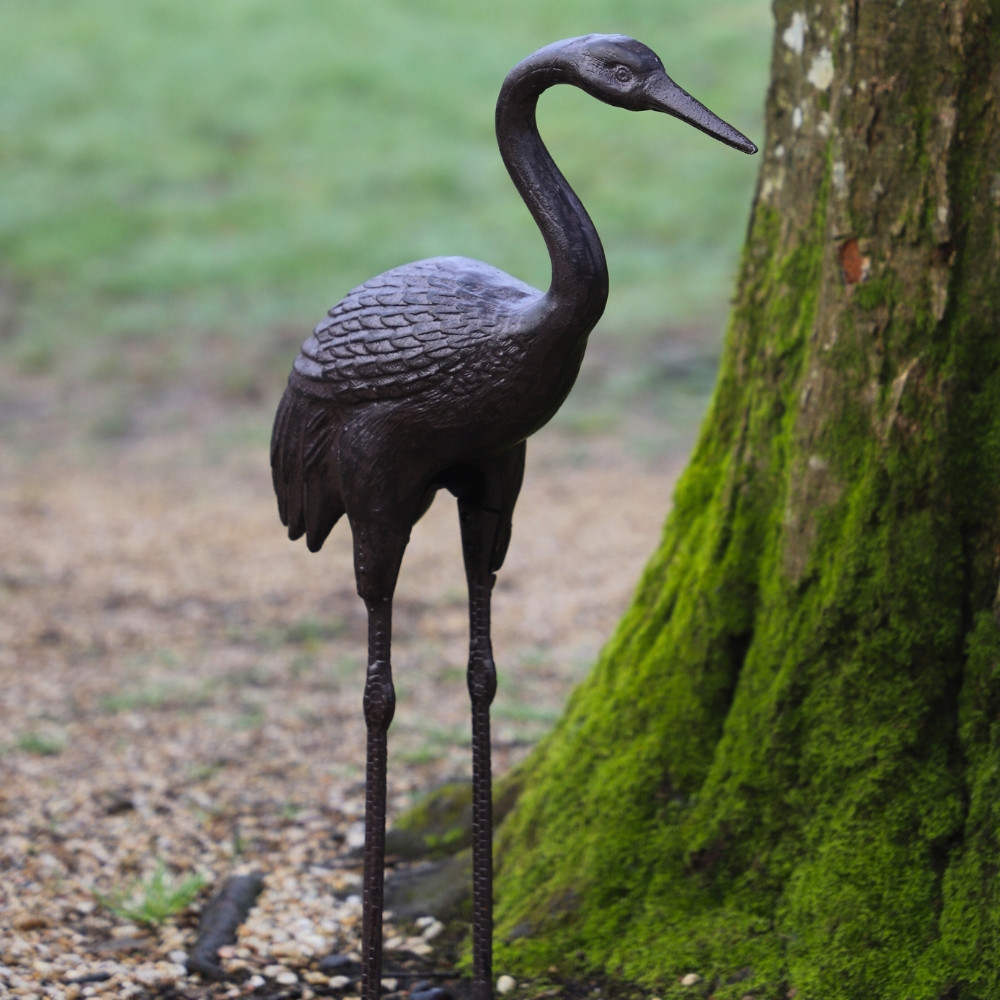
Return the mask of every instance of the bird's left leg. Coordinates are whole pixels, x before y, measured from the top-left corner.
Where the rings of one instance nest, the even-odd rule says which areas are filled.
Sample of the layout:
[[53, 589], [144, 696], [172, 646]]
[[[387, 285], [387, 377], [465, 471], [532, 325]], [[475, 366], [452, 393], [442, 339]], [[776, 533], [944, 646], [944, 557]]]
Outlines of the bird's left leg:
[[408, 520], [398, 523], [352, 522], [358, 591], [368, 611], [369, 641], [368, 667], [363, 702], [367, 733], [365, 835], [363, 889], [362, 965], [361, 1000], [378, 1000], [381, 989], [382, 937], [386, 805], [387, 733], [394, 714], [395, 698], [390, 659], [392, 599], [402, 558], [409, 537]]
[[467, 680], [472, 706], [473, 809], [473, 1000], [490, 1000], [492, 993], [492, 803], [490, 708], [496, 689], [496, 673], [491, 642], [491, 595], [496, 571], [502, 563], [510, 537], [512, 512], [523, 474], [524, 448], [523, 443], [488, 469], [483, 489], [459, 496], [459, 511], [465, 566], [469, 592], [470, 646]]

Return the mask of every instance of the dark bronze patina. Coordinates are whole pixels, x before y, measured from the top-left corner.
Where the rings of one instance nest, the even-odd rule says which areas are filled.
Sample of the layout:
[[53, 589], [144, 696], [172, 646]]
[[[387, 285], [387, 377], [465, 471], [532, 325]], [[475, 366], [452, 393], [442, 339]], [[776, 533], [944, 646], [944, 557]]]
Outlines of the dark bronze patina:
[[490, 592], [510, 542], [512, 515], [523, 474], [526, 439], [553, 417], [575, 381], [590, 333], [605, 309], [609, 279], [603, 249], [591, 220], [543, 145], [535, 123], [535, 105], [543, 90], [560, 83], [574, 85], [600, 100], [626, 109], [663, 111], [744, 152], [755, 153], [756, 146], [672, 82], [651, 49], [625, 36], [593, 35], [556, 42], [534, 53], [511, 70], [502, 87], [496, 109], [497, 141], [507, 170], [545, 239], [553, 269], [548, 292], [540, 291], [487, 264], [462, 257], [433, 258], [394, 268], [347, 293], [303, 344], [276, 415], [270, 460], [281, 518], [293, 540], [305, 535], [309, 549], [316, 552], [344, 513], [352, 528], [357, 588], [368, 609], [369, 661], [364, 697], [367, 743], [362, 999], [375, 1000], [380, 991], [387, 736], [395, 701], [390, 665], [391, 604], [399, 570], [412, 527], [442, 487], [457, 496], [470, 610], [470, 649], [467, 678], [472, 704], [473, 784], [474, 998], [491, 997], [492, 906], [490, 708], [497, 684], [490, 638]]

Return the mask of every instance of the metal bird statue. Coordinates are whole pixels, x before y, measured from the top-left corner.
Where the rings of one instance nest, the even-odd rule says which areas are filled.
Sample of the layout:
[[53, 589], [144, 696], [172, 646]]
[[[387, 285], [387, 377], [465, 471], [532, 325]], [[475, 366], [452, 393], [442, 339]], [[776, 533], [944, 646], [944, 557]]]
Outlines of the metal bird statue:
[[570, 84], [606, 103], [626, 109], [663, 111], [748, 154], [757, 147], [670, 80], [659, 58], [643, 44], [620, 35], [592, 35], [551, 43], [519, 63], [504, 80], [496, 108], [496, 138], [507, 170], [543, 236], [551, 261], [551, 285], [545, 293], [483, 262], [461, 257], [436, 257], [395, 268], [350, 291], [303, 343], [276, 414], [270, 460], [280, 515], [292, 540], [305, 535], [309, 550], [317, 551], [344, 513], [352, 528], [357, 589], [368, 612], [368, 665], [363, 704], [367, 728], [366, 809], [363, 897], [362, 999], [376, 1000], [380, 992], [386, 791], [386, 740], [395, 700], [390, 664], [391, 609], [395, 585], [411, 529], [442, 487], [457, 497], [470, 611], [470, 648], [467, 678], [472, 703], [474, 958], [473, 997], [484, 1000], [491, 996], [492, 908], [490, 706], [497, 685], [490, 636], [490, 592], [510, 542], [512, 515], [523, 476], [526, 439], [554, 416], [576, 379], [590, 333], [605, 309], [609, 281], [603, 249], [594, 225], [543, 144], [534, 119], [539, 95], [554, 84]]

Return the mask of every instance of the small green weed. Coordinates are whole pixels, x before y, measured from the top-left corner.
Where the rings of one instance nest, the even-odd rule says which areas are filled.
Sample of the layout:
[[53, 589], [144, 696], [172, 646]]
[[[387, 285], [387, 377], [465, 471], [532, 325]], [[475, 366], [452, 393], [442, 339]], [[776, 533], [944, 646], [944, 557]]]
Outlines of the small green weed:
[[212, 702], [213, 687], [212, 683], [204, 683], [192, 688], [175, 682], [163, 683], [151, 680], [145, 683], [118, 691], [100, 698], [99, 704], [102, 710], [109, 713], [149, 710], [174, 711], [190, 711], [207, 706]]
[[265, 706], [259, 702], [244, 702], [240, 707], [239, 714], [229, 720], [229, 725], [233, 728], [239, 730], [249, 730], [261, 728], [266, 720], [266, 713]]
[[94, 896], [101, 905], [116, 915], [135, 923], [156, 926], [186, 909], [193, 901], [208, 879], [201, 873], [191, 874], [178, 881], [168, 876], [166, 864], [162, 860], [157, 862], [154, 872], [146, 879], [137, 881], [126, 889], [113, 892], [107, 896], [94, 892]]
[[541, 723], [547, 726], [555, 725], [563, 711], [560, 706], [546, 706], [527, 704], [508, 704], [500, 703], [494, 708], [493, 713], [494, 718], [512, 722], [535, 723]]
[[343, 634], [346, 624], [343, 620], [335, 617], [328, 620], [320, 620], [310, 617], [305, 617], [287, 627], [283, 637], [285, 643], [294, 644], [300, 644], [309, 648], [315, 648], [325, 641], [336, 638]]
[[66, 748], [66, 740], [60, 735], [56, 735], [35, 730], [31, 730], [21, 735], [17, 740], [16, 745], [18, 750], [38, 756], [54, 756], [59, 754]]

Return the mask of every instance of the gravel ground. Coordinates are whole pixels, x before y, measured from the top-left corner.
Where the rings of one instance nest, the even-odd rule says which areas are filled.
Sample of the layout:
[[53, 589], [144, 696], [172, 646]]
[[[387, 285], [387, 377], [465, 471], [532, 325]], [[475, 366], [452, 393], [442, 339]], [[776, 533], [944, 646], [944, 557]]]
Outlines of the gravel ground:
[[[0, 994], [27, 997], [300, 997], [353, 995], [352, 966], [331, 967], [354, 956], [360, 929], [358, 846], [363, 836], [363, 727], [360, 708], [365, 646], [364, 609], [354, 592], [348, 529], [340, 525], [319, 557], [287, 541], [275, 514], [263, 446], [189, 431], [130, 439], [110, 447], [37, 449], [0, 442], [0, 608], [0, 703]], [[495, 772], [501, 773], [521, 758], [558, 715], [568, 690], [585, 672], [612, 628], [657, 537], [680, 456], [643, 464], [616, 440], [580, 439], [550, 430], [533, 442], [510, 555], [498, 582], [493, 620], [500, 685], [494, 712]], [[390, 737], [390, 814], [397, 814], [428, 788], [468, 771], [464, 582], [454, 506], [442, 497], [417, 527], [404, 566], [396, 604], [394, 663], [399, 702]], [[229, 875], [262, 872], [266, 886], [222, 963], [237, 980], [212, 984], [184, 971], [201, 908]], [[116, 915], [99, 901], [150, 879], [159, 865], [176, 881], [200, 872], [206, 883], [191, 906], [157, 926], [144, 927]], [[388, 990], [405, 991], [423, 970], [446, 974], [451, 958], [433, 913], [414, 924], [386, 926]]]

